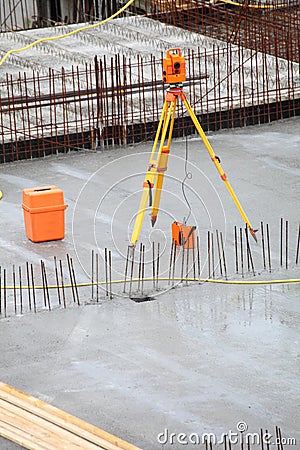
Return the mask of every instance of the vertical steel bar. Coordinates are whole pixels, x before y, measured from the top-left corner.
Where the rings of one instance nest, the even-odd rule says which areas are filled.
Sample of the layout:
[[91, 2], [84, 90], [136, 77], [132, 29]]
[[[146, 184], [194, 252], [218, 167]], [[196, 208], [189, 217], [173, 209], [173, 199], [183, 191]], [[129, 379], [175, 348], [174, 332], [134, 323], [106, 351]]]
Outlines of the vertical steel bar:
[[219, 234], [218, 230], [216, 230], [217, 247], [218, 253], [218, 258], [220, 274], [221, 278], [223, 276], [222, 263], [222, 261], [220, 249], [220, 245]]
[[133, 245], [131, 253], [131, 263], [130, 280], [129, 297], [131, 297], [132, 289], [133, 278], [134, 268], [134, 260], [135, 248]]
[[253, 260], [252, 255], [250, 244], [249, 240], [248, 227], [245, 227], [246, 241], [247, 251], [249, 258], [249, 262], [254, 276], [255, 276], [255, 272]]
[[285, 238], [286, 242], [285, 251], [285, 266], [287, 270], [288, 268], [288, 239], [289, 225], [287, 220], [286, 219], [285, 226]]
[[92, 302], [94, 299], [94, 250], [92, 250], [91, 253], [91, 296]]
[[142, 250], [142, 271], [141, 278], [142, 276], [141, 287], [141, 293], [143, 296], [144, 285], [145, 269], [145, 245], [143, 245]]
[[61, 299], [60, 290], [58, 274], [57, 263], [57, 259], [55, 255], [54, 257], [55, 274], [56, 284], [56, 285], [58, 296], [58, 300], [60, 306], [61, 304]]
[[246, 249], [247, 259], [247, 269], [249, 273], [250, 271], [250, 251], [248, 235], [248, 227], [246, 226], [244, 230], [245, 232]]
[[34, 311], [35, 313], [37, 312], [36, 305], [36, 301], [35, 288], [34, 275], [34, 271], [32, 263], [30, 266], [31, 270], [31, 283], [32, 287], [33, 301]]
[[[9, 103], [8, 106], [9, 125], [10, 135], [10, 141], [13, 142], [15, 141], [15, 136], [13, 132], [12, 117], [12, 112], [11, 112], [13, 105], [12, 103]], [[11, 96], [10, 84], [8, 72], [6, 75], [6, 78], [7, 92], [9, 99]], [[11, 157], [11, 161], [14, 161], [14, 155], [12, 151], [11, 151], [10, 155]]]
[[19, 150], [18, 152], [19, 147], [17, 130], [18, 130], [16, 114], [15, 102], [14, 95], [14, 86], [12, 74], [10, 76], [11, 92], [10, 99], [13, 105], [12, 112], [13, 110], [13, 116], [12, 114], [13, 120], [13, 127], [15, 136], [14, 143], [14, 153], [13, 158], [17, 160], [19, 159]]
[[186, 280], [186, 284], [188, 284], [189, 272], [189, 248], [187, 248], [186, 251], [186, 277], [185, 275]]
[[125, 266], [124, 276], [124, 280], [123, 293], [127, 292], [126, 291], [126, 287], [127, 277], [128, 270], [129, 254], [130, 248], [131, 247], [127, 246], [127, 250]]
[[29, 310], [31, 311], [32, 310], [31, 299], [30, 283], [29, 268], [29, 264], [27, 260], [26, 265], [27, 282], [28, 301]]
[[42, 269], [44, 274], [44, 278], [46, 294], [47, 299], [48, 309], [51, 310], [51, 304], [49, 292], [48, 285], [48, 283], [46, 269], [44, 262], [42, 264]]
[[17, 312], [17, 306], [16, 289], [16, 280], [15, 267], [13, 264], [13, 286], [14, 302], [14, 309], [16, 315]]
[[195, 281], [196, 279], [196, 267], [195, 250], [196, 245], [195, 240], [195, 232], [193, 232], [191, 236], [192, 244], [193, 263], [193, 277]]
[[283, 438], [282, 437], [281, 429], [278, 426], [278, 434], [279, 440], [278, 440], [280, 445], [280, 449], [278, 450], [284, 450]]
[[153, 240], [152, 245], [152, 269], [153, 283], [153, 287], [155, 290], [155, 281], [156, 277], [155, 270], [155, 244]]
[[81, 140], [81, 145], [84, 146], [84, 126], [83, 119], [84, 115], [83, 106], [81, 87], [81, 81], [80, 77], [79, 66], [77, 66], [76, 69], [77, 83], [78, 99], [78, 103], [80, 111], [79, 116], [80, 120]]
[[69, 276], [71, 287], [73, 299], [73, 302], [76, 303], [76, 299], [74, 285], [72, 274], [71, 266], [70, 261], [70, 257], [68, 253], [67, 256], [67, 261], [69, 273]]
[[46, 307], [47, 306], [46, 291], [44, 277], [43, 265], [43, 261], [41, 259], [40, 264], [41, 273], [42, 285], [43, 291], [44, 303], [44, 307]]
[[173, 263], [172, 274], [172, 286], [174, 286], [175, 278], [176, 262], [176, 256], [177, 256], [176, 254], [177, 248], [175, 244], [175, 241], [174, 243], [173, 257], [173, 261], [172, 265]]
[[99, 298], [99, 255], [97, 252], [95, 256], [96, 258], [96, 289], [96, 300], [98, 304]]
[[3, 301], [4, 315], [6, 319], [7, 313], [7, 296], [6, 279], [6, 270], [4, 267], [3, 274]]
[[44, 126], [43, 109], [42, 104], [39, 99], [41, 98], [41, 93], [40, 80], [40, 76], [38, 71], [37, 73], [37, 82], [38, 90], [37, 105], [39, 105], [40, 120], [40, 124], [41, 130], [39, 136], [41, 135], [43, 152], [43, 156], [46, 156], [45, 137], [44, 133]]
[[63, 134], [62, 139], [63, 137], [63, 150], [65, 154], [67, 151], [66, 139], [67, 137], [67, 111], [65, 87], [65, 71], [64, 67], [62, 67], [61, 74], [61, 97], [62, 107], [61, 105], [62, 111], [62, 116]]
[[234, 239], [235, 255], [235, 261], [236, 273], [238, 274], [239, 269], [238, 260], [238, 247], [237, 232], [237, 228], [238, 227], [234, 226]]
[[159, 276], [160, 260], [160, 244], [158, 241], [157, 250], [157, 258], [156, 275], [156, 289], [158, 289]]
[[22, 315], [23, 311], [23, 295], [22, 288], [23, 290], [22, 281], [22, 270], [20, 265], [19, 267], [19, 289], [20, 305], [20, 312]]
[[110, 292], [109, 296], [111, 300], [113, 298], [112, 289], [112, 254], [110, 250], [109, 252], [109, 256], [108, 254], [109, 258], [109, 288]]
[[297, 266], [299, 260], [299, 256], [300, 240], [300, 224], [298, 227], [298, 235], [296, 249], [296, 255], [295, 262]]
[[[26, 116], [26, 111], [24, 106], [24, 102], [22, 101], [21, 113], [22, 119], [18, 121], [18, 129], [20, 133], [20, 128], [22, 131], [22, 128], [25, 129], [26, 119], [25, 114]], [[18, 79], [19, 83], [18, 82], [19, 88], [19, 90], [21, 98], [24, 96], [23, 92], [23, 88], [24, 88], [23, 84], [21, 81], [21, 75], [19, 71], [19, 75]], [[24, 141], [24, 151], [25, 159], [28, 159], [28, 153], [27, 146], [28, 148], [27, 142], [29, 141], [25, 140]], [[22, 123], [22, 127], [20, 127], [20, 122]]]
[[108, 250], [107, 248], [103, 249], [105, 250], [105, 276], [106, 296], [110, 295], [109, 294], [108, 283]]
[[270, 237], [269, 228], [269, 224], [266, 224], [267, 243], [268, 258], [269, 272], [271, 272], [271, 259], [270, 242]]
[[[267, 450], [270, 450], [270, 440], [268, 439], [266, 443]], [[269, 435], [268, 430], [265, 430], [265, 435]]]
[[197, 262], [198, 274], [198, 278], [200, 282], [201, 269], [201, 265], [200, 252], [200, 239], [198, 235], [197, 236]]
[[185, 253], [185, 249], [183, 244], [182, 246], [182, 253], [181, 268], [181, 281], [183, 284], [184, 274], [184, 269]]
[[280, 267], [282, 267], [283, 263], [283, 218], [281, 218], [280, 223]]
[[62, 260], [59, 260], [60, 271], [61, 281], [61, 285], [62, 291], [63, 303], [65, 309], [66, 307], [66, 298], [65, 293], [64, 280], [63, 267]]
[[266, 261], [265, 248], [264, 231], [264, 226], [262, 220], [261, 222], [261, 237], [262, 245], [262, 249], [263, 265], [265, 271], [266, 269]]
[[173, 259], [173, 255], [174, 247], [175, 243], [173, 239], [172, 240], [170, 252], [169, 265], [169, 270], [168, 283], [170, 286], [171, 278], [172, 267]]
[[224, 272], [226, 280], [227, 280], [227, 269], [225, 253], [225, 249], [223, 239], [223, 235], [221, 231], [220, 232], [221, 247], [222, 251], [223, 261]]
[[278, 428], [276, 425], [275, 428], [276, 440], [277, 446], [277, 450], [280, 450], [280, 444], [279, 437]]
[[78, 306], [80, 306], [80, 301], [79, 297], [78, 286], [77, 284], [75, 271], [73, 263], [73, 259], [71, 257], [70, 260], [70, 264], [71, 266], [72, 274], [76, 296]]
[[212, 278], [211, 277], [211, 258], [210, 254], [211, 250], [210, 246], [211, 244], [210, 231], [208, 231], [207, 238], [207, 250], [208, 266], [208, 279]]
[[260, 429], [260, 438], [261, 450], [264, 450], [264, 436], [265, 438], [264, 434], [263, 429]]
[[244, 277], [244, 264], [243, 247], [243, 235], [242, 228], [240, 228], [240, 253], [241, 267], [242, 277]]
[[141, 290], [140, 289], [141, 278], [142, 262], [142, 251], [143, 245], [144, 244], [140, 243], [139, 254], [139, 258], [138, 275], [138, 280], [137, 291]]

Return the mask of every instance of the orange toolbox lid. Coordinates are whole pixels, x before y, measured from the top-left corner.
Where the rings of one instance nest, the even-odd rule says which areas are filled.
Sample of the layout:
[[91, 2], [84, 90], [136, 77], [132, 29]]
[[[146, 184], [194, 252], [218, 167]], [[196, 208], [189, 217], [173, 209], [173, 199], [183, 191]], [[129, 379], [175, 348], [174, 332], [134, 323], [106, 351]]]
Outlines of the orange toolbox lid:
[[29, 210], [38, 208], [59, 207], [66, 206], [64, 203], [64, 194], [62, 190], [53, 185], [49, 186], [44, 186], [32, 188], [24, 189], [23, 192], [23, 203], [22, 205], [23, 209]]

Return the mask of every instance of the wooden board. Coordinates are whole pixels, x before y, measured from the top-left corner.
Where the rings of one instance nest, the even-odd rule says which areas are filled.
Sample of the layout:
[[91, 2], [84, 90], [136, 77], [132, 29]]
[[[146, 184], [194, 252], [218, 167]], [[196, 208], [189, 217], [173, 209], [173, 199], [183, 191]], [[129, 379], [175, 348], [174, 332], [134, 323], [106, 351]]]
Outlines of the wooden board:
[[10, 440], [30, 450], [97, 450], [101, 449], [110, 450], [140, 450], [135, 446], [124, 441], [82, 420], [12, 387], [4, 383], [0, 383], [0, 436]]

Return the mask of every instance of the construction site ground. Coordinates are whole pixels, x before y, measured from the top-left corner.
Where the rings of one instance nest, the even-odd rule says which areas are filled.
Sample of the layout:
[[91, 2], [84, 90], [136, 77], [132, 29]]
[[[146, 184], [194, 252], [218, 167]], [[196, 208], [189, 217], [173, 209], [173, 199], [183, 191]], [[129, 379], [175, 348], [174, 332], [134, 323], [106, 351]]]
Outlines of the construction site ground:
[[[1, 363], [0, 380], [54, 405], [146, 450], [196, 448], [194, 444], [158, 443], [158, 433], [193, 434], [214, 433], [218, 439], [224, 433], [237, 432], [237, 424], [244, 420], [250, 433], [267, 429], [274, 435], [274, 425], [280, 426], [285, 437], [295, 438], [299, 447], [299, 360], [300, 284], [259, 286], [179, 283], [173, 290], [164, 283], [152, 301], [137, 303], [122, 294], [122, 287], [114, 288], [114, 298], [110, 300], [101, 292], [99, 304], [91, 303], [90, 288], [82, 291], [81, 306], [9, 316], [0, 320]], [[60, 259], [70, 252], [76, 266], [78, 281], [88, 281], [90, 250], [112, 249], [114, 279], [124, 277], [124, 262], [134, 215], [137, 210], [151, 146], [150, 142], [135, 146], [89, 152], [82, 151], [37, 160], [0, 165], [0, 182], [3, 198], [0, 203], [1, 219], [1, 267], [9, 267], [29, 262], [38, 265], [40, 260], [50, 261], [55, 254]], [[255, 278], [247, 274], [245, 279], [299, 278], [299, 268], [295, 264], [296, 233], [299, 223], [300, 117], [267, 125], [209, 133], [208, 137], [254, 227], [259, 227], [261, 220], [271, 225], [272, 273], [260, 270]], [[141, 239], [146, 245], [147, 259], [151, 251], [151, 241], [160, 240], [166, 248], [161, 259], [161, 276], [167, 275], [171, 222], [188, 216], [188, 208], [182, 193], [182, 181], [186, 176], [185, 167], [194, 177], [186, 180], [186, 194], [192, 206], [191, 224], [195, 223], [202, 239], [209, 228], [222, 230], [226, 237], [225, 246], [232, 247], [233, 226], [243, 224], [200, 139], [192, 135], [188, 140], [174, 140], [156, 231], [152, 232], [147, 213]], [[22, 189], [51, 184], [63, 189], [68, 207], [66, 211], [66, 236], [63, 241], [35, 244], [26, 239], [22, 211]], [[291, 233], [288, 270], [278, 267], [279, 251], [278, 231], [281, 216], [289, 221]], [[233, 258], [229, 255], [228, 280], [242, 279], [234, 273]], [[0, 439], [0, 449], [18, 449], [16, 445]], [[204, 243], [202, 248], [203, 270], [200, 276], [207, 277]]]

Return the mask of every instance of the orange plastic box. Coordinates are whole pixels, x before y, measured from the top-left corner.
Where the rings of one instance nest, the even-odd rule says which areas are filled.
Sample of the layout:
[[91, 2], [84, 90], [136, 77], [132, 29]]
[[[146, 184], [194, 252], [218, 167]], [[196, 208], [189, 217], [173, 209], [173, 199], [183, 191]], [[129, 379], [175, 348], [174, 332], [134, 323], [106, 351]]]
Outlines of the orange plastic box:
[[183, 246], [187, 249], [191, 249], [196, 247], [196, 226], [187, 226], [185, 227], [183, 223], [177, 222], [173, 222], [172, 225], [172, 239], [176, 246]]
[[67, 207], [64, 202], [64, 196], [63, 191], [55, 186], [45, 186], [26, 189], [23, 190], [23, 201], [22, 206], [24, 213], [24, 217], [26, 233], [27, 238], [34, 242], [40, 242], [63, 239], [65, 235], [65, 227], [64, 212]]

